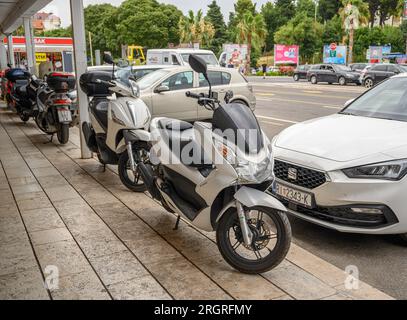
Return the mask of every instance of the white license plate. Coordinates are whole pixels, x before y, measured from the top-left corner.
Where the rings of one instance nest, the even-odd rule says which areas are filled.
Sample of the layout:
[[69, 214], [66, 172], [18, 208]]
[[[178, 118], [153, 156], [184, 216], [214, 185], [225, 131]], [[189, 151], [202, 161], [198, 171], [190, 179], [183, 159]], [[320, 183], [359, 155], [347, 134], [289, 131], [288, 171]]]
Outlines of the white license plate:
[[297, 189], [278, 183], [276, 183], [276, 194], [289, 201], [306, 207], [311, 208], [313, 207], [313, 194], [301, 191]]
[[58, 109], [58, 116], [59, 122], [70, 122], [72, 121], [72, 117], [71, 112], [69, 109]]

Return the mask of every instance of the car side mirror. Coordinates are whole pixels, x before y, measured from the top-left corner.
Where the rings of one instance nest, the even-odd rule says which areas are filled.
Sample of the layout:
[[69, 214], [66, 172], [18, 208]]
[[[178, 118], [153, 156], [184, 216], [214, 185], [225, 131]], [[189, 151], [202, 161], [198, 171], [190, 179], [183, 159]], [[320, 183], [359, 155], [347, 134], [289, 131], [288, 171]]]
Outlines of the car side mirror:
[[160, 93], [170, 91], [169, 87], [164, 85], [162, 85], [160, 86], [156, 88], [155, 88], [154, 92], [156, 93]]

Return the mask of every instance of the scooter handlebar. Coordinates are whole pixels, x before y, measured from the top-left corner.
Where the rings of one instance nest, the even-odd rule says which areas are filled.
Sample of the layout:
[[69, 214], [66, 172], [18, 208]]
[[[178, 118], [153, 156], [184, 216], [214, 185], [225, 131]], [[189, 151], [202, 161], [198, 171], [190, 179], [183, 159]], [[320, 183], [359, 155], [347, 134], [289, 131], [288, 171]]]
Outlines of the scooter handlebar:
[[195, 98], [193, 99], [198, 99], [202, 98], [202, 95], [193, 93], [193, 92], [188, 91], [185, 93], [186, 97]]

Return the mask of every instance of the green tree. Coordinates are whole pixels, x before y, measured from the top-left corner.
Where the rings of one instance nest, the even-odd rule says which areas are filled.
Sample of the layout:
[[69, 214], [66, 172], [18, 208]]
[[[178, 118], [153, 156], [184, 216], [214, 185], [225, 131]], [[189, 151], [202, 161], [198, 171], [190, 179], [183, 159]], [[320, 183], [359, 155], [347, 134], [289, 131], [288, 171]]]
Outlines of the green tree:
[[286, 24], [277, 31], [275, 35], [275, 41], [282, 44], [293, 45], [295, 44], [300, 46], [300, 55], [303, 62], [312, 62], [315, 53], [320, 52], [322, 47], [322, 42], [323, 26], [319, 22], [315, 22], [313, 18], [309, 17], [304, 13], [299, 13]]
[[179, 43], [178, 25], [182, 12], [172, 5], [161, 4], [154, 0], [125, 0], [116, 11], [110, 22], [110, 26], [112, 29], [112, 34], [117, 37], [110, 40], [118, 45], [123, 44], [133, 44], [147, 47], [160, 48], [165, 47], [170, 43]]
[[215, 30], [212, 24], [204, 19], [203, 15], [202, 10], [198, 10], [196, 16], [191, 9], [186, 17], [182, 17], [179, 21], [179, 25], [180, 41], [184, 43], [199, 43], [203, 46], [209, 46], [215, 34]]
[[337, 43], [341, 43], [343, 39], [345, 33], [344, 32], [342, 20], [340, 16], [336, 14], [333, 18], [325, 22], [324, 29], [322, 37], [323, 41], [323, 44]]
[[254, 15], [250, 12], [246, 12], [243, 16], [242, 21], [241, 19], [236, 28], [237, 32], [236, 39], [238, 43], [247, 45], [247, 55], [245, 71], [247, 75], [249, 72], [249, 68], [251, 65], [251, 57], [252, 49], [259, 50], [264, 44], [267, 33], [266, 26], [263, 16], [260, 14], [256, 14]]
[[403, 11], [404, 1], [402, 0], [380, 0], [379, 13], [379, 22], [380, 26], [383, 26], [388, 19], [392, 16], [399, 17], [401, 16]]
[[208, 22], [212, 24], [215, 32], [214, 37], [211, 43], [211, 50], [216, 53], [219, 54], [222, 49], [222, 45], [227, 41], [227, 31], [226, 26], [223, 15], [219, 6], [215, 0], [213, 0], [211, 4], [208, 5], [208, 9], [207, 14], [205, 18]]
[[367, 1], [369, 12], [369, 23], [371, 28], [373, 28], [375, 20], [375, 18], [379, 10], [382, 0], [365, 0], [366, 3]]
[[51, 30], [45, 31], [34, 31], [34, 35], [36, 36], [43, 37], [72, 37], [72, 28], [73, 27], [69, 26], [65, 28], [59, 28]]
[[249, 12], [253, 15], [257, 14], [256, 13], [256, 4], [251, 1], [253, 0], [237, 0], [235, 4], [234, 5], [234, 12], [230, 12], [229, 16], [228, 31], [229, 36], [229, 40], [233, 42], [235, 40], [235, 36], [237, 31], [237, 25], [243, 18], [245, 14], [245, 13]]
[[327, 21], [333, 18], [338, 12], [341, 6], [341, 1], [337, 0], [319, 0], [318, 5], [318, 12], [323, 21]]
[[[310, 17], [314, 18], [315, 16], [316, 4], [314, 0], [297, 0], [296, 8], [296, 12], [298, 13], [303, 12], [309, 17]], [[318, 13], [317, 11], [317, 15], [318, 17]]]
[[349, 49], [348, 58], [348, 63], [352, 63], [353, 61], [354, 31], [358, 29], [361, 24], [367, 24], [369, 20], [369, 13], [368, 4], [362, 0], [342, 0], [343, 8], [340, 9], [340, 14], [344, 24], [345, 29], [348, 34]]
[[266, 50], [272, 50], [275, 42], [274, 39], [275, 32], [282, 26], [286, 24], [290, 19], [294, 17], [295, 13], [295, 8], [294, 1], [290, 0], [278, 0], [274, 3], [270, 1], [261, 7], [261, 13], [265, 20], [266, 26], [268, 33], [266, 40]]

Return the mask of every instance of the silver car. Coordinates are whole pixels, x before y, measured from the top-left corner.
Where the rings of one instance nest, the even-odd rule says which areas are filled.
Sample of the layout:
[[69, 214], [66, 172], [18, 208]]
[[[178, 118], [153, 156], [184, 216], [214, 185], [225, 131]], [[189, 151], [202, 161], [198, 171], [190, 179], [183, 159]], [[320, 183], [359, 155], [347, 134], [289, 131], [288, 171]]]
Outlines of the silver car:
[[[207, 110], [198, 105], [196, 100], [192, 99], [186, 97], [185, 92], [190, 91], [198, 94], [209, 86], [203, 75], [195, 72], [188, 66], [163, 69], [151, 73], [145, 76], [137, 82], [139, 89], [140, 98], [146, 103], [154, 117], [166, 117], [189, 121], [199, 120], [203, 120], [212, 118], [212, 111]], [[208, 67], [208, 75], [212, 85], [212, 89], [219, 94], [219, 100], [223, 101], [226, 92], [229, 90], [233, 91], [234, 96], [231, 102], [243, 103], [254, 110], [256, 105], [256, 99], [253, 93], [252, 87], [243, 76], [237, 70], [233, 69], [217, 67]]]

